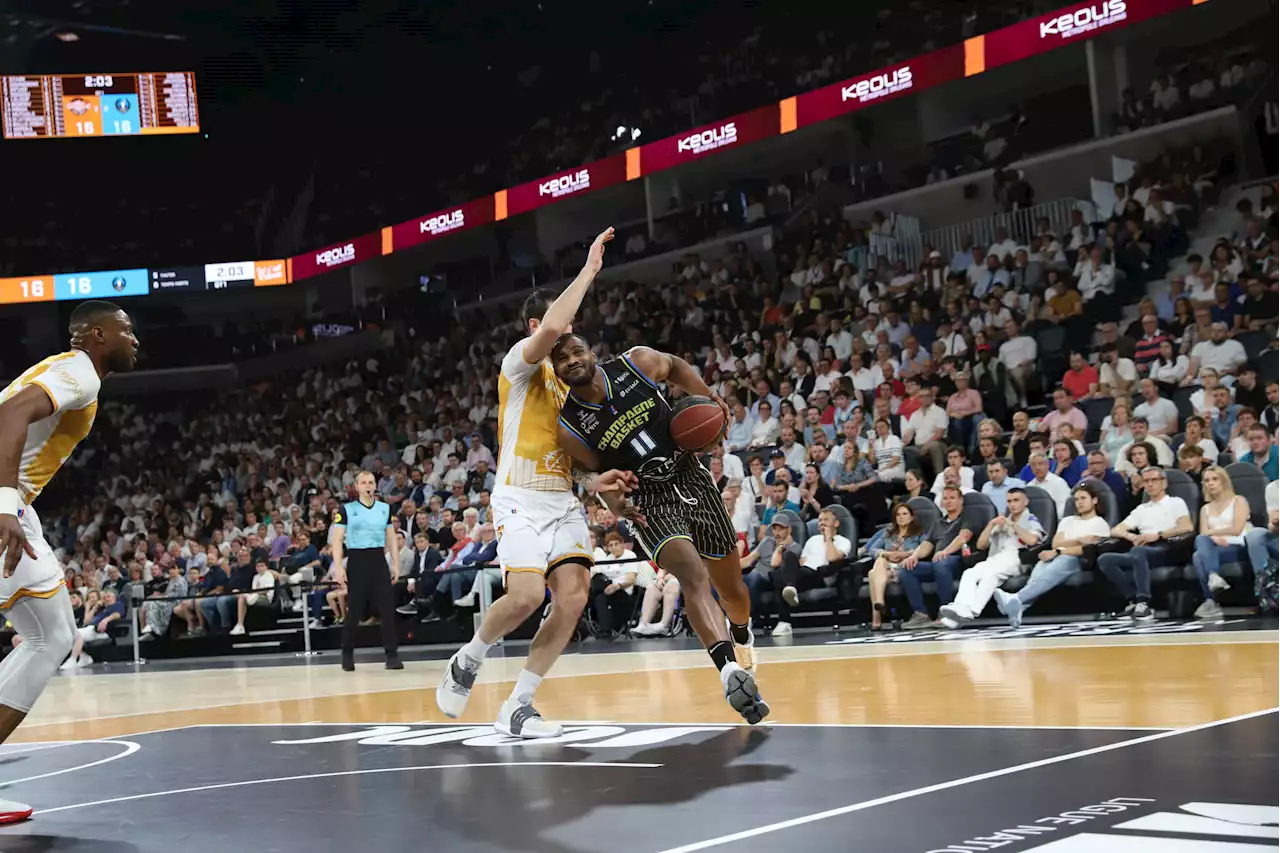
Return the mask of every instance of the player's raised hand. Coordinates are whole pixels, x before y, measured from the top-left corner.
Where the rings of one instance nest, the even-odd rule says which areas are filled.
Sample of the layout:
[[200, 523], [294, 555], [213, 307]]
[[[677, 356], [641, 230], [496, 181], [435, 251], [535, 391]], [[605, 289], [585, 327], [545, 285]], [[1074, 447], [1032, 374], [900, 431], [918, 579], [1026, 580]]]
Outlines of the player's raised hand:
[[3, 553], [3, 575], [6, 579], [12, 575], [24, 553], [34, 560], [37, 555], [32, 545], [27, 540], [17, 516], [8, 514], [0, 514], [0, 553]]
[[618, 492], [624, 494], [638, 488], [638, 479], [635, 473], [631, 471], [613, 469], [602, 473], [597, 476], [594, 485], [597, 492]]
[[612, 240], [615, 234], [615, 229], [611, 225], [598, 235], [589, 248], [587, 260], [583, 267], [593, 273], [599, 272], [603, 264], [604, 245]]

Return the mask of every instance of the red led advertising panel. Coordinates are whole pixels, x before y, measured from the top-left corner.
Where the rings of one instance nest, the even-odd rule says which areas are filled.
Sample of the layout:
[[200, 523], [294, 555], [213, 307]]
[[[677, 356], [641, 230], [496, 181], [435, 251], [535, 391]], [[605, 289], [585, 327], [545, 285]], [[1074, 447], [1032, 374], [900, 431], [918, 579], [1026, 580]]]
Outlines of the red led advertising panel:
[[776, 103], [714, 123], [644, 145], [639, 148], [640, 175], [646, 175], [698, 159], [704, 155], [755, 142], [779, 134], [779, 109]]
[[294, 282], [339, 268], [371, 259], [382, 254], [381, 236], [377, 233], [364, 235], [344, 242], [292, 257], [289, 261], [289, 279]]
[[1133, 24], [1193, 5], [1193, 0], [1098, 0], [1076, 4], [984, 35], [985, 69], [1010, 63], [1112, 30]]
[[506, 208], [503, 212], [501, 201], [497, 203], [496, 219], [520, 214], [559, 200], [626, 181], [626, 159], [623, 152], [613, 156], [508, 189], [499, 195], [505, 194]]
[[796, 127], [802, 127], [934, 86], [962, 78], [964, 74], [964, 50], [962, 45], [955, 45], [803, 94], [796, 96]]
[[489, 195], [482, 198], [391, 226], [392, 243], [391, 250], [399, 250], [431, 241], [444, 235], [494, 221], [494, 197]]

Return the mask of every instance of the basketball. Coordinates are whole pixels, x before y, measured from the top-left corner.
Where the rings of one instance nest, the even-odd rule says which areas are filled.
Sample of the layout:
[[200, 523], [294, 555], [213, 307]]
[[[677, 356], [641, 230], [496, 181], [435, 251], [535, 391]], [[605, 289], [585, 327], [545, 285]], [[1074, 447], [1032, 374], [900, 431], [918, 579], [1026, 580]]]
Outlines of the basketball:
[[726, 420], [723, 411], [720, 406], [709, 398], [704, 396], [690, 396], [681, 399], [674, 405], [670, 428], [672, 438], [680, 448], [689, 451], [702, 451], [719, 440], [725, 428]]

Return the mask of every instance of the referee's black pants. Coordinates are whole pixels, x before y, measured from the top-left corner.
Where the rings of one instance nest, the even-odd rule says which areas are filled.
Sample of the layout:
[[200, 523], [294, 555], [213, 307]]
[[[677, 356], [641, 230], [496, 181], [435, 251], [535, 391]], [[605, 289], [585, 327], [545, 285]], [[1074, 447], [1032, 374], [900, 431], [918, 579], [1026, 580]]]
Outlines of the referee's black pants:
[[350, 655], [354, 650], [354, 634], [360, 623], [365, 617], [371, 603], [380, 620], [383, 646], [388, 656], [396, 654], [398, 647], [398, 640], [392, 587], [384, 550], [380, 548], [349, 549], [346, 569], [348, 592], [348, 612], [342, 628], [342, 652]]

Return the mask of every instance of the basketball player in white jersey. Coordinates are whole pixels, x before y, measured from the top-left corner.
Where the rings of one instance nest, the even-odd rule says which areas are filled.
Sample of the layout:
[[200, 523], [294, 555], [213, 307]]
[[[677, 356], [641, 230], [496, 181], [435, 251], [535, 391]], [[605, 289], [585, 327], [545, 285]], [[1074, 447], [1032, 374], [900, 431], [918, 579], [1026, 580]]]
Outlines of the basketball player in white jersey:
[[[0, 664], [0, 743], [4, 742], [26, 716], [52, 675], [71, 651], [75, 635], [75, 621], [62, 569], [45, 539], [32, 503], [91, 429], [95, 416], [101, 379], [111, 373], [132, 370], [138, 345], [129, 316], [110, 302], [87, 301], [74, 308], [70, 319], [71, 350], [45, 359], [22, 374], [0, 393], [0, 550], [4, 573], [0, 581], [0, 611], [24, 640]], [[33, 811], [29, 806], [0, 799], [0, 825], [27, 819]]]
[[[535, 291], [524, 303], [521, 319], [530, 334], [512, 347], [502, 361], [499, 380], [499, 459], [491, 501], [491, 517], [499, 536], [498, 555], [507, 592], [487, 611], [485, 620], [472, 639], [452, 657], [436, 693], [438, 708], [451, 719], [463, 714], [477, 674], [490, 647], [542, 607], [549, 587], [554, 604], [531, 644], [526, 664], [498, 715], [494, 728], [510, 737], [541, 738], [559, 736], [563, 728], [543, 720], [532, 704], [536, 689], [573, 634], [588, 598], [591, 557], [588, 528], [581, 505], [574, 494], [570, 464], [559, 446], [558, 417], [568, 390], [555, 374], [547, 358], [560, 335], [571, 329], [571, 324], [590, 285], [602, 267], [604, 246], [615, 234], [610, 227], [595, 238], [581, 273], [554, 302], [546, 291]], [[610, 471], [600, 475], [587, 488], [625, 491], [636, 482], [631, 472]]]

